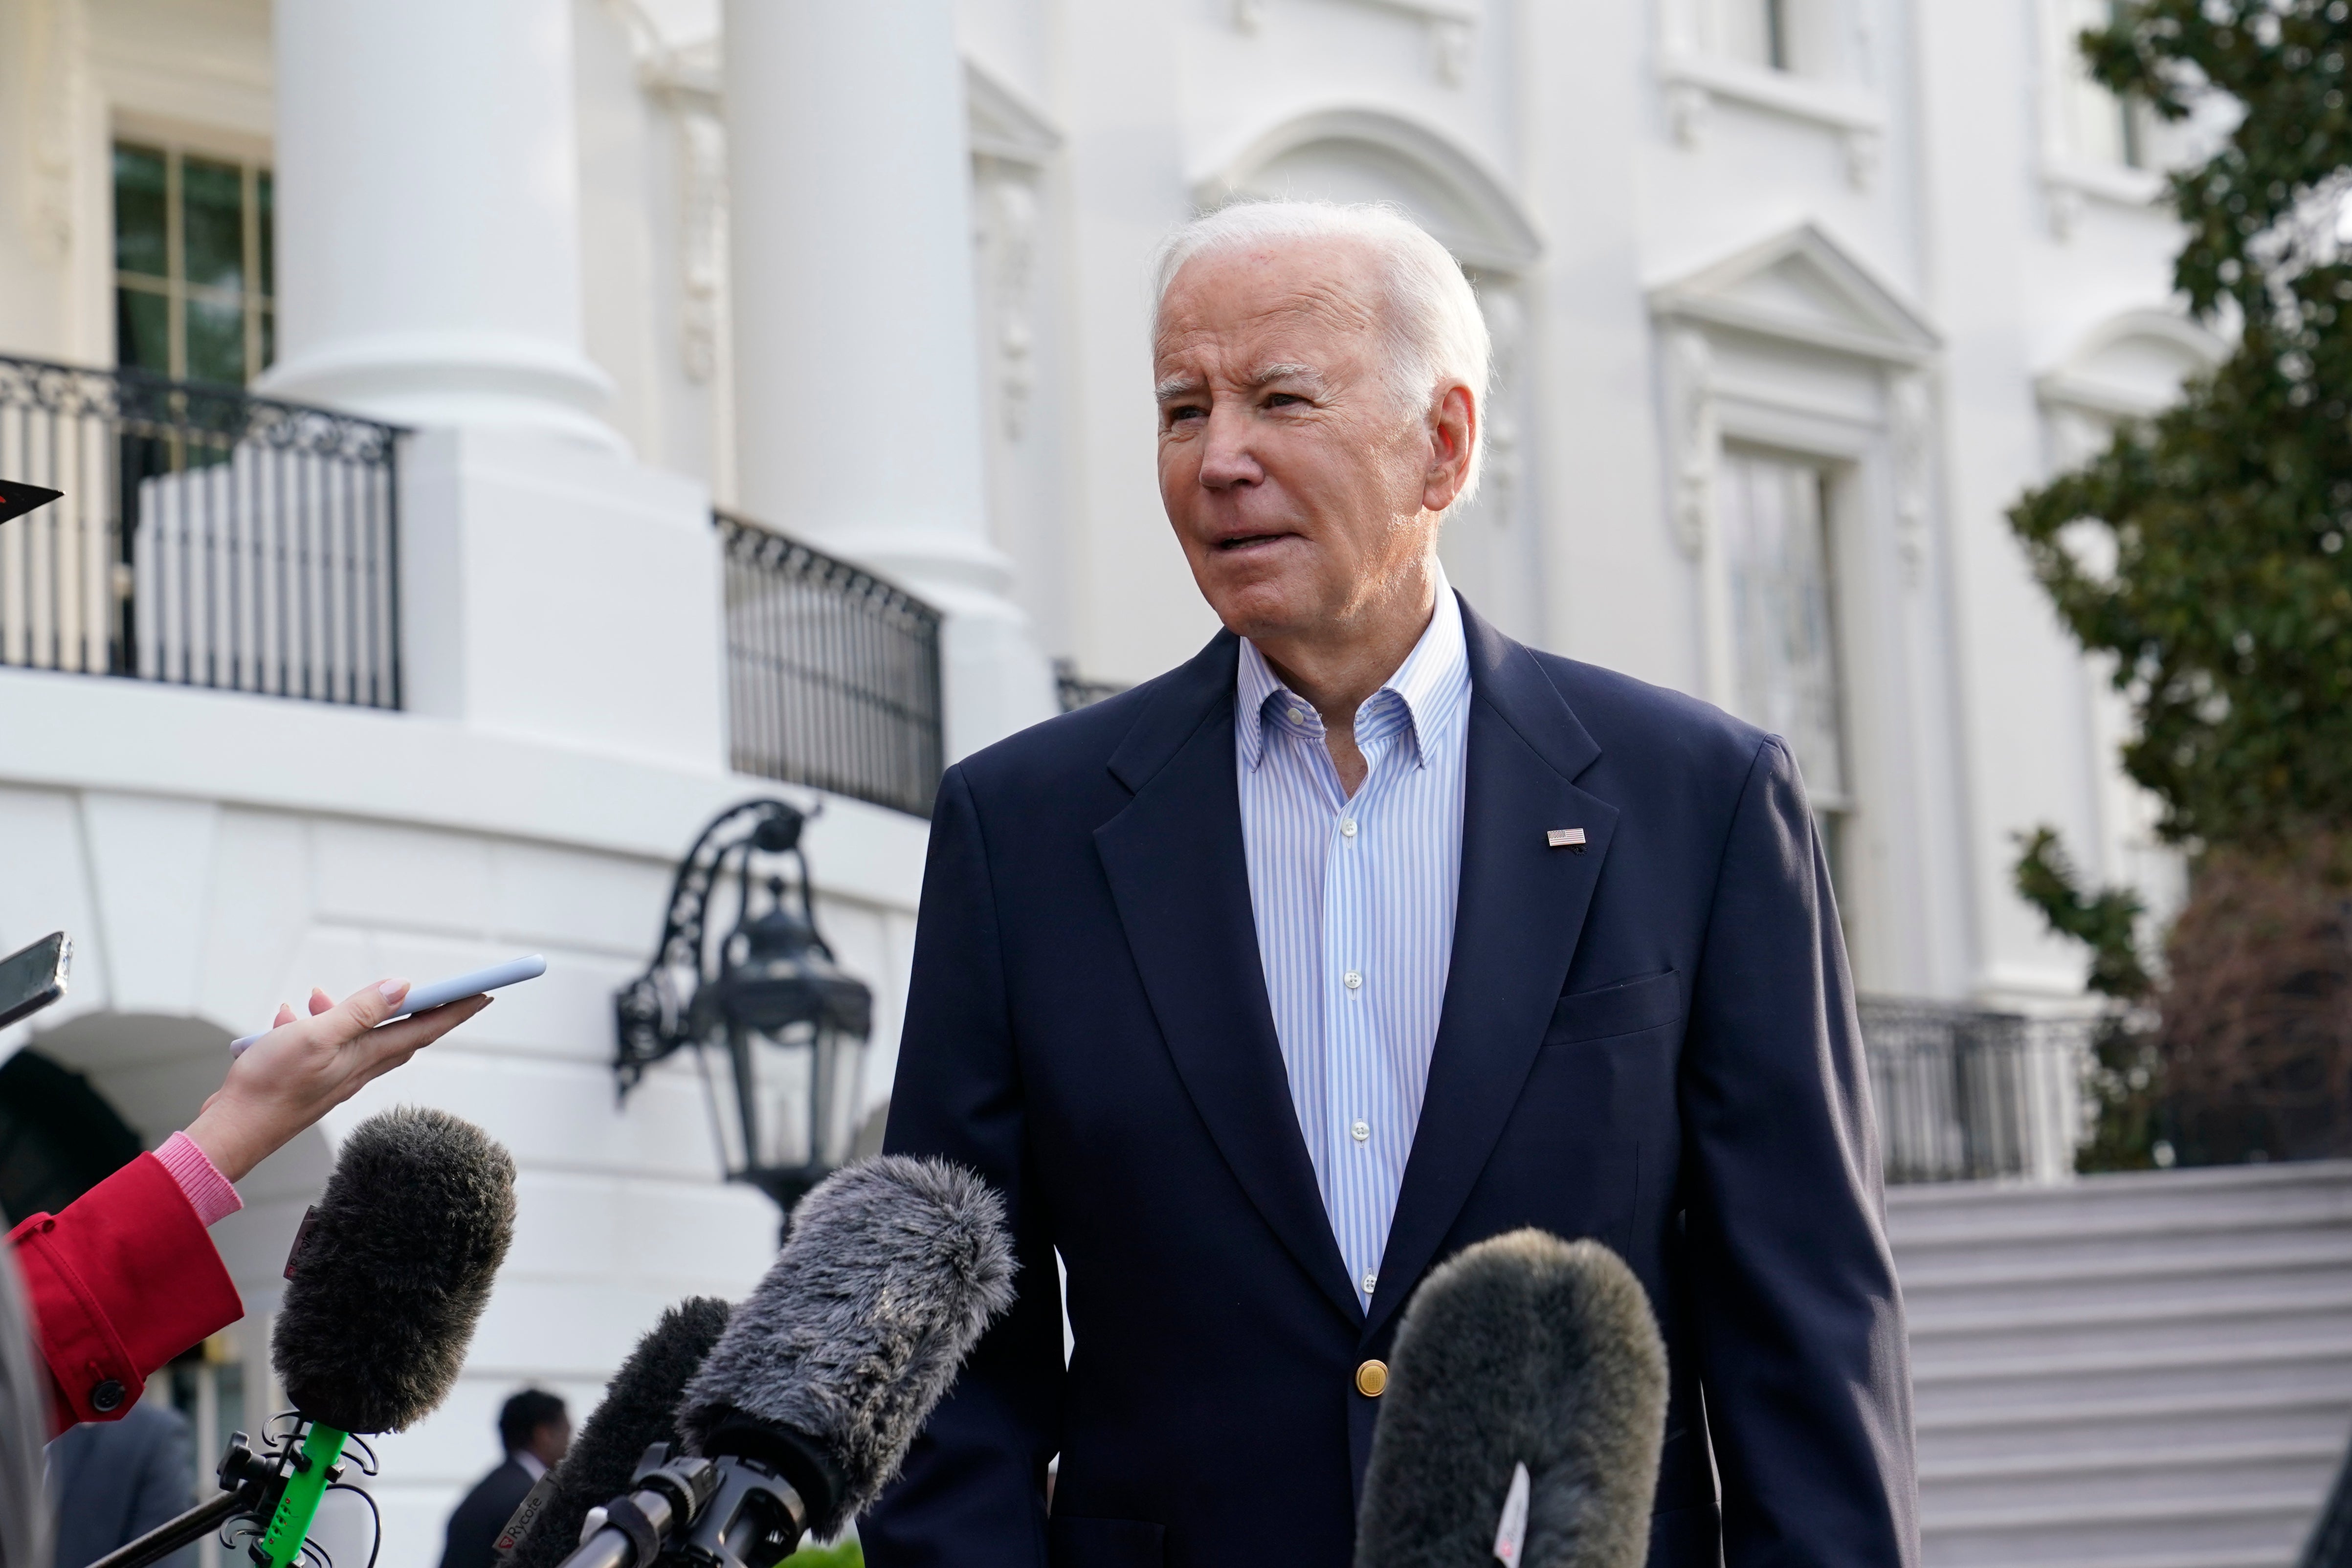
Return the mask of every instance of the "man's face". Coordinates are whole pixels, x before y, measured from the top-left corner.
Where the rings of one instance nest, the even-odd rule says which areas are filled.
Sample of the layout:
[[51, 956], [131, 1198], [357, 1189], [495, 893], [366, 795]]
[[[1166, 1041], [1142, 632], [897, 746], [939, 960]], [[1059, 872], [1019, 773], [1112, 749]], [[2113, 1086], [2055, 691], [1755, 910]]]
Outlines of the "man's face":
[[529, 1447], [535, 1456], [551, 1468], [561, 1461], [568, 1450], [572, 1434], [568, 1416], [560, 1416], [536, 1427]]
[[1426, 591], [1416, 566], [1432, 552], [1439, 509], [1452, 498], [1445, 444], [1423, 413], [1404, 411], [1383, 381], [1382, 283], [1375, 258], [1359, 244], [1276, 242], [1194, 258], [1181, 268], [1162, 302], [1153, 360], [1160, 407], [1159, 476], [1164, 507], [1202, 593], [1230, 631], [1261, 640], [1316, 636], [1343, 630], [1389, 596]]

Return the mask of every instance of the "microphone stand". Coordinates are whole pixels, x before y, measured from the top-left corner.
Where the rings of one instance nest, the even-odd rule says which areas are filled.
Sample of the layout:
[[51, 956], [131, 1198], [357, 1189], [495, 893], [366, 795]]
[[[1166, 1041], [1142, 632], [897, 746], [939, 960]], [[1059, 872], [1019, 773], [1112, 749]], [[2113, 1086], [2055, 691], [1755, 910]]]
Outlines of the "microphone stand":
[[183, 1548], [203, 1539], [240, 1511], [240, 1499], [234, 1494], [224, 1494], [197, 1506], [163, 1523], [95, 1562], [89, 1568], [148, 1568]]
[[606, 1523], [572, 1551], [561, 1568], [651, 1568], [678, 1561], [737, 1568], [751, 1563], [780, 1563], [798, 1546], [811, 1512], [793, 1485], [759, 1460], [737, 1456], [671, 1458], [669, 1445], [656, 1442], [644, 1455], [629, 1492], [606, 1504]]
[[256, 1455], [245, 1432], [231, 1435], [217, 1471], [223, 1494], [199, 1504], [99, 1559], [89, 1568], [151, 1568], [175, 1552], [207, 1536], [224, 1523], [241, 1514], [260, 1514], [281, 1469], [277, 1455]]

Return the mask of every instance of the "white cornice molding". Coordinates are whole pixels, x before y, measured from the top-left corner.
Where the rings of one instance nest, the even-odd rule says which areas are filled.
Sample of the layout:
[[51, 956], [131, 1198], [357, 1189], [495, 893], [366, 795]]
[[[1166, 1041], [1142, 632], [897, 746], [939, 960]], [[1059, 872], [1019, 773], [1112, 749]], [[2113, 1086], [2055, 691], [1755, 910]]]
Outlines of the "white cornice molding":
[[2041, 172], [2053, 233], [2062, 243], [2072, 238], [2088, 204], [2094, 203], [2114, 209], [2144, 213], [2169, 222], [2171, 215], [2158, 206], [2165, 192], [2165, 178], [2156, 171], [2056, 154], [2044, 158]]
[[1849, 85], [1800, 77], [1717, 57], [1678, 49], [1663, 50], [1656, 68], [1675, 140], [1687, 149], [1701, 146], [1715, 103], [1724, 100], [1828, 131], [1841, 139], [1850, 183], [1867, 190], [1875, 182], [1888, 121], [1886, 108], [1879, 97]]
[[1002, 78], [968, 57], [964, 63], [970, 141], [972, 152], [1021, 163], [1042, 165], [1061, 149], [1066, 138], [1045, 110]]
[[[1388, 13], [1419, 22], [1426, 30], [1432, 47], [1431, 62], [1435, 75], [1448, 86], [1461, 86], [1467, 77], [1473, 37], [1486, 15], [1486, 0], [1350, 0], [1358, 7]], [[1257, 34], [1265, 25], [1267, 0], [1230, 0], [1233, 26], [1244, 34]]]
[[[1022, 163], [1043, 164], [1061, 149], [1065, 136], [1043, 109], [987, 68], [968, 58], [963, 62], [970, 141], [972, 152]], [[638, 78], [646, 91], [679, 108], [720, 117], [723, 107], [718, 39], [703, 40], [677, 50], [661, 47], [647, 34], [638, 34]]]

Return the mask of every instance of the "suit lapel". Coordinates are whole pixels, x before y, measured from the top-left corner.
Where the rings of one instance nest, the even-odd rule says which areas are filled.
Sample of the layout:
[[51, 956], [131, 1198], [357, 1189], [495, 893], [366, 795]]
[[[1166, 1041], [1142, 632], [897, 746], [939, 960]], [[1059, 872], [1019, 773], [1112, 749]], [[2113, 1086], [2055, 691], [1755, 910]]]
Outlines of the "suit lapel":
[[1171, 1055], [1193, 1103], [1229, 1167], [1288, 1250], [1352, 1322], [1361, 1314], [1331, 1228], [1297, 1123], [1267, 998], [1255, 935], [1238, 801], [1233, 699], [1239, 647], [1227, 633], [1177, 673], [1111, 758], [1110, 770], [1136, 794], [1127, 809], [1097, 830], [1094, 837], [1129, 943]]
[[[1568, 972], [1619, 813], [1571, 782], [1600, 752], [1528, 650], [1497, 632], [1464, 606], [1472, 676], [1460, 886], [1453, 952], [1423, 1103], [1367, 1324], [1368, 1338], [1386, 1324], [1433, 1259], [1484, 1167], [1524, 1084]], [[1547, 846], [1546, 832], [1558, 828], [1582, 828], [1587, 838], [1583, 852]]]

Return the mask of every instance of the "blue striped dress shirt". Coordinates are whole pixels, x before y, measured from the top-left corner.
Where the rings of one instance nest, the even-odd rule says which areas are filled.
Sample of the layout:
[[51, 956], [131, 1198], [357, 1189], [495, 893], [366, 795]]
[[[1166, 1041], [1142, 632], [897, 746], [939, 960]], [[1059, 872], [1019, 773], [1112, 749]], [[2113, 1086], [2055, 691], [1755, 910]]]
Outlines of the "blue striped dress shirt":
[[1370, 1305], [1422, 1104], [1448, 975], [1459, 882], [1470, 678], [1459, 607], [1441, 571], [1432, 622], [1402, 664], [1358, 710], [1353, 732], [1369, 770], [1352, 800], [1344, 793], [1316, 708], [1285, 686], [1253, 643], [1242, 642], [1236, 709], [1239, 798], [1252, 903], [1264, 975], [1294, 1104], [1335, 1237], [1363, 1304]]

